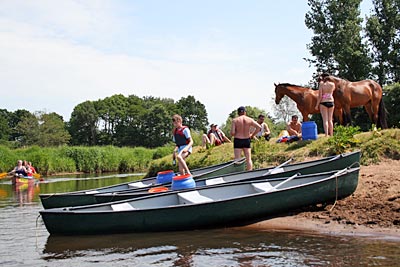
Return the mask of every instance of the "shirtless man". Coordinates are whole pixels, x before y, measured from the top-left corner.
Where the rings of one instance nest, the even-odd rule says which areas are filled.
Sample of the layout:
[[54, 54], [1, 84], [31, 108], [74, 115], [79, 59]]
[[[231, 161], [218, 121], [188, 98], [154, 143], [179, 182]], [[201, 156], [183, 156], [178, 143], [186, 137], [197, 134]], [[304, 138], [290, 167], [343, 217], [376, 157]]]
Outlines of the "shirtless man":
[[[247, 170], [252, 170], [251, 149], [251, 139], [261, 130], [261, 126], [253, 119], [247, 116], [246, 115], [246, 108], [242, 106], [237, 109], [239, 116], [233, 119], [232, 123], [231, 132], [231, 136], [234, 137], [234, 154], [235, 160], [239, 160], [241, 157], [242, 150], [246, 158], [246, 162]], [[255, 130], [250, 133], [250, 129], [252, 126]]]
[[315, 109], [319, 107], [320, 111], [323, 121], [323, 125], [325, 136], [333, 136], [333, 120], [334, 106], [334, 102], [333, 93], [335, 89], [335, 85], [329, 78], [330, 76], [325, 74], [320, 77], [319, 86], [319, 93], [317, 103]]
[[300, 140], [302, 137], [302, 130], [301, 132], [302, 125], [298, 120], [298, 116], [293, 114], [291, 122], [290, 121], [287, 125], [287, 130], [290, 136], [297, 136]]

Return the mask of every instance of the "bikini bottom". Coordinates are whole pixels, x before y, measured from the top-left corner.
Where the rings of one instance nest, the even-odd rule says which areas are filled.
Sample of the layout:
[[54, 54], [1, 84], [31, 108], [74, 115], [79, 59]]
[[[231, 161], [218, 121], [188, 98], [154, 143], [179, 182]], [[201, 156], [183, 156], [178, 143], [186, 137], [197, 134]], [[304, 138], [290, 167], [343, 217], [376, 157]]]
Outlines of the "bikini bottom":
[[334, 107], [334, 102], [322, 102], [319, 104], [323, 105], [328, 108]]

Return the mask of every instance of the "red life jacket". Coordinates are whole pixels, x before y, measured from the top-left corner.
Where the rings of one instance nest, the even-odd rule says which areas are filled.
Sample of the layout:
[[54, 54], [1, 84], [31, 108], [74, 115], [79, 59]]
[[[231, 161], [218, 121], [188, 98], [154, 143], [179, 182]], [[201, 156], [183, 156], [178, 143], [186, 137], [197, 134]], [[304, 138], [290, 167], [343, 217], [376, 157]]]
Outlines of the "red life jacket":
[[184, 130], [184, 129], [188, 128], [187, 126], [183, 126], [180, 128], [175, 128], [174, 132], [174, 136], [175, 142], [177, 146], [181, 146], [184, 145], [189, 144], [190, 140], [191, 139], [187, 139], [183, 132]]
[[209, 139], [211, 136], [211, 134], [214, 134], [216, 138], [216, 144], [218, 145], [222, 143], [224, 143], [224, 139], [220, 130], [218, 129], [214, 132], [211, 131], [213, 130], [209, 130], [208, 135]]

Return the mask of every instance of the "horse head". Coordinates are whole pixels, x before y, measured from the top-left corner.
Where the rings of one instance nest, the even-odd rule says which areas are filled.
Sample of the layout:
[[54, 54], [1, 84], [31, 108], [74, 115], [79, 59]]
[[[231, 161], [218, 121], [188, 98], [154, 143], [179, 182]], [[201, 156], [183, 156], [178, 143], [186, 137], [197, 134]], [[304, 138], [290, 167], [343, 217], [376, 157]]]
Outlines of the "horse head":
[[284, 96], [285, 94], [278, 88], [281, 88], [282, 85], [280, 84], [275, 84], [274, 82], [275, 90], [275, 103], [278, 105], [279, 104], [281, 100]]

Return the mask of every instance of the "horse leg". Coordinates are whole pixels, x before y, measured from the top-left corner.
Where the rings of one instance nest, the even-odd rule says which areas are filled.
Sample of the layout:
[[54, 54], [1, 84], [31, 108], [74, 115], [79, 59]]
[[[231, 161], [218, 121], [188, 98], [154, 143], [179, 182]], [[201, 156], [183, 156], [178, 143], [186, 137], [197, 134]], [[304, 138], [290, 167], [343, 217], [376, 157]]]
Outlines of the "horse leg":
[[337, 123], [338, 121], [340, 125], [343, 125], [343, 118], [342, 109], [335, 106], [334, 111], [334, 119]]
[[376, 127], [377, 125], [377, 113], [378, 109], [374, 110], [373, 110], [371, 102], [368, 102], [364, 107], [369, 116], [369, 117], [371, 121], [371, 122], [375, 124]]
[[343, 108], [343, 125], [351, 125], [352, 121], [351, 117], [351, 113], [350, 106]]
[[302, 113], [303, 121], [304, 122], [309, 121], [308, 115], [309, 115], [307, 112], [303, 111], [304, 112], [300, 112]]

